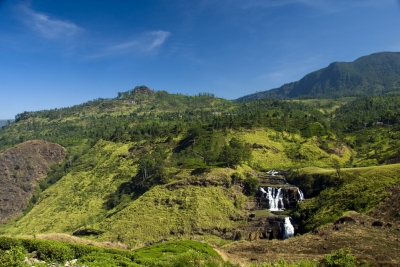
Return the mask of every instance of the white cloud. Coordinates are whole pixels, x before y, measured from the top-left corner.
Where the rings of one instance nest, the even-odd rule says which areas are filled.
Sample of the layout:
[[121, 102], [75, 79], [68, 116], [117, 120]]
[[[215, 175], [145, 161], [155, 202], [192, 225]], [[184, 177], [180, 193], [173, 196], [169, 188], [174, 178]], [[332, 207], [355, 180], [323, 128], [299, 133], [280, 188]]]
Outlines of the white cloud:
[[123, 43], [112, 46], [107, 49], [110, 51], [119, 51], [124, 52], [133, 49], [144, 51], [151, 51], [160, 46], [161, 46], [170, 35], [170, 32], [159, 30], [158, 31], [154, 31], [146, 33], [143, 35], [133, 40]]
[[83, 29], [81, 28], [74, 23], [69, 21], [52, 18], [48, 15], [34, 11], [29, 6], [25, 5], [20, 5], [19, 8], [21, 14], [20, 19], [29, 27], [38, 33], [42, 36], [49, 39], [64, 39], [67, 37], [71, 37], [75, 35]]
[[92, 58], [97, 58], [114, 55], [132, 53], [151, 53], [156, 51], [156, 49], [163, 45], [167, 39], [171, 34], [170, 32], [166, 31], [159, 30], [155, 31], [147, 32], [135, 38], [121, 43], [109, 45], [102, 48], [100, 52], [95, 55], [89, 57]]

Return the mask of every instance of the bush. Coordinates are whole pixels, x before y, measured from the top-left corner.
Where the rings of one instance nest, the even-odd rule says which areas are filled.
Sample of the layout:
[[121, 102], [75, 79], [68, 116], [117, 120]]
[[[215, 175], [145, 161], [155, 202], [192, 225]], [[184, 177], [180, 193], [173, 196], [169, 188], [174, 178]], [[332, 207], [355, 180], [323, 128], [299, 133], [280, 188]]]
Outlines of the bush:
[[75, 255], [74, 256], [74, 251], [67, 245], [65, 245], [61, 243], [48, 241], [44, 241], [39, 244], [37, 250], [37, 254], [40, 259], [46, 261], [51, 261], [64, 262], [67, 260], [73, 259]]
[[259, 179], [256, 177], [251, 176], [247, 176], [244, 181], [243, 183], [244, 185], [244, 193], [249, 196], [252, 195], [253, 195], [257, 192], [259, 184]]
[[22, 267], [26, 265], [23, 262], [25, 255], [23, 251], [23, 247], [17, 246], [5, 251], [0, 251], [0, 267]]
[[88, 255], [86, 255], [79, 259], [79, 263], [82, 264], [92, 267], [102, 267], [115, 266], [134, 267], [141, 266], [136, 263], [135, 263], [128, 258], [121, 255], [102, 252], [95, 252]]
[[170, 262], [170, 266], [177, 267], [198, 267], [205, 266], [214, 267], [212, 266], [218, 267], [219, 265], [217, 261], [212, 259], [204, 254], [196, 251], [194, 250], [190, 250], [180, 255], [173, 257]]
[[22, 246], [22, 243], [20, 239], [5, 237], [6, 236], [1, 236], [0, 239], [0, 250], [9, 250], [14, 247], [21, 246]]
[[350, 254], [351, 250], [349, 249], [341, 249], [337, 251], [330, 254], [325, 255], [324, 259], [321, 263], [321, 266], [326, 267], [355, 267], [356, 265], [356, 261], [354, 256]]
[[82, 257], [90, 254], [96, 252], [103, 252], [104, 250], [103, 248], [91, 246], [79, 244], [70, 243], [72, 244], [68, 244], [68, 245], [74, 252], [75, 258], [79, 258], [78, 259]]

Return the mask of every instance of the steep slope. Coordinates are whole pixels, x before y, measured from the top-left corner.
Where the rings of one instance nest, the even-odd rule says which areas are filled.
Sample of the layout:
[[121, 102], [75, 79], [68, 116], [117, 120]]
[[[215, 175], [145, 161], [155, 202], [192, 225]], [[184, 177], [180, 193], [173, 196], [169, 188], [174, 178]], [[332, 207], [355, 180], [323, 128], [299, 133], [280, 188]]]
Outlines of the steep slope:
[[382, 52], [359, 58], [353, 62], [336, 62], [332, 63], [327, 67], [311, 73], [305, 76], [300, 80], [295, 82], [289, 83], [277, 88], [245, 96], [236, 100], [240, 101], [247, 101], [256, 99], [267, 98], [328, 98], [379, 94], [383, 94], [394, 91], [398, 92], [400, 88], [400, 52]]
[[57, 144], [36, 140], [26, 142], [0, 153], [0, 222], [1, 222], [21, 212], [26, 206], [30, 197], [32, 196], [34, 188], [40, 178], [45, 177], [50, 165], [62, 161], [66, 155], [66, 150]]
[[[59, 181], [45, 191], [33, 209], [17, 222], [13, 222], [8, 226], [6, 232], [16, 234], [61, 233], [73, 233], [77, 230], [89, 228], [99, 230], [102, 234], [97, 239], [102, 240], [122, 241], [130, 245], [140, 245], [148, 241], [157, 241], [163, 238], [177, 239], [183, 235], [189, 235], [195, 232], [218, 230], [235, 227], [238, 223], [236, 218], [240, 216], [240, 205], [235, 206], [235, 199], [244, 197], [234, 188], [226, 188], [222, 186], [194, 186], [185, 180], [190, 174], [177, 174], [171, 184], [156, 186], [133, 201], [125, 194], [126, 201], [113, 209], [107, 209], [105, 204], [110, 195], [116, 191], [118, 187], [131, 180], [137, 172], [137, 168], [133, 158], [129, 156], [129, 148], [133, 145], [103, 141], [99, 141], [88, 153], [80, 158], [70, 172]], [[220, 184], [226, 183], [233, 171], [227, 170], [221, 173], [208, 174], [209, 182]], [[222, 182], [216, 182], [220, 178]]]

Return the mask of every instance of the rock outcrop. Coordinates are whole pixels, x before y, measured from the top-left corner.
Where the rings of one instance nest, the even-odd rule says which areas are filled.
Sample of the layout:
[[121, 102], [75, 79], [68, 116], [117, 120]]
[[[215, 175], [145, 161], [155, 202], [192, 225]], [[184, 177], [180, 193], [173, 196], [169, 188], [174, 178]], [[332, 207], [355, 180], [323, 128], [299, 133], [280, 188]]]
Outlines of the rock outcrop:
[[66, 150], [57, 144], [38, 140], [34, 140], [25, 142], [5, 151], [0, 154], [0, 223], [1, 223], [21, 212], [27, 206], [28, 202], [34, 191], [34, 189], [39, 180], [47, 174], [50, 165], [61, 162], [66, 157]]
[[[247, 224], [239, 229], [241, 233], [241, 238], [249, 241], [253, 241], [262, 239], [266, 239], [270, 240], [275, 239], [282, 239], [286, 238], [285, 225], [285, 220], [289, 217], [281, 216], [277, 216], [273, 217], [250, 218]], [[298, 227], [295, 223], [294, 228], [295, 234], [298, 229]], [[293, 223], [292, 219], [289, 219]]]

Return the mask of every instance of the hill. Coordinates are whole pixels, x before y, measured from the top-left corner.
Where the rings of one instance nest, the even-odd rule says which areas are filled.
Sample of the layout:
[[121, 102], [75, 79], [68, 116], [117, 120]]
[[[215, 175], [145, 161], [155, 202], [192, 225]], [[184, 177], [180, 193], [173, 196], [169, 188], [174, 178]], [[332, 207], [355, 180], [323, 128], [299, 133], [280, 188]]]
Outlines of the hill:
[[[387, 199], [395, 199], [400, 175], [399, 159], [400, 135], [399, 96], [387, 96], [339, 99], [295, 100], [264, 99], [246, 102], [238, 102], [215, 98], [211, 93], [192, 96], [176, 95], [139, 86], [112, 99], [99, 99], [72, 107], [17, 114], [17, 122], [0, 129], [0, 149], [4, 153], [25, 144], [27, 140], [42, 140], [59, 144], [66, 148], [67, 154], [62, 162], [51, 166], [46, 176], [40, 179], [26, 208], [21, 216], [15, 217], [0, 225], [0, 234], [21, 236], [59, 233], [79, 236], [92, 241], [122, 243], [129, 248], [142, 247], [162, 240], [200, 240], [220, 248], [235, 241], [253, 239], [280, 236], [263, 223], [270, 219], [279, 223], [286, 216], [291, 216], [298, 235], [307, 233], [336, 221], [347, 211], [352, 210], [363, 215], [370, 214], [391, 222], [397, 212], [389, 209], [384, 213], [371, 213]], [[275, 213], [260, 209], [258, 185], [269, 186], [271, 180], [266, 181], [267, 171], [273, 169], [284, 170], [277, 180], [299, 186], [307, 199], [294, 207]]]
[[333, 98], [354, 96], [381, 95], [393, 92], [398, 93], [400, 89], [400, 52], [382, 52], [359, 58], [353, 62], [336, 62], [332, 63], [327, 67], [308, 74], [298, 81], [286, 84], [278, 88], [273, 89], [241, 97], [236, 101], [247, 101], [256, 99], [267, 98]]

